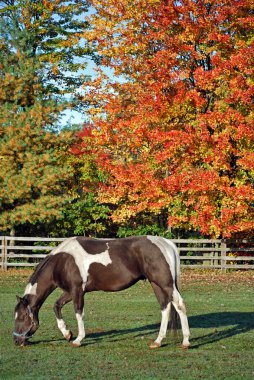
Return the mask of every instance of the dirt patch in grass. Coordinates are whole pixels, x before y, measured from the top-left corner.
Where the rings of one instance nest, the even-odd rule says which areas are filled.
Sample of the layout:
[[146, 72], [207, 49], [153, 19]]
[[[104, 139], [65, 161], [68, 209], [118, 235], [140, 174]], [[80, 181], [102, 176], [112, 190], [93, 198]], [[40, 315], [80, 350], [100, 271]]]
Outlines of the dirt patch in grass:
[[14, 277], [21, 276], [28, 277], [33, 273], [33, 269], [31, 268], [17, 268], [19, 269], [14, 268], [10, 268], [7, 270], [0, 270], [0, 277], [3, 278]]
[[220, 282], [226, 285], [237, 284], [254, 285], [254, 270], [236, 271], [237, 270], [228, 271], [225, 273], [220, 270], [187, 269], [183, 269], [181, 275], [181, 280], [183, 285], [189, 285], [205, 283], [206, 284], [216, 284]]

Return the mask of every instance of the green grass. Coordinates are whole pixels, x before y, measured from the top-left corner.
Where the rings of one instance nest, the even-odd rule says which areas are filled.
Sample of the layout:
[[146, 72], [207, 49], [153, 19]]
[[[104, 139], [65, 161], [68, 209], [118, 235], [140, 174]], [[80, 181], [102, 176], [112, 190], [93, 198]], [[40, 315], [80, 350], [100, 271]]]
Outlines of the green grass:
[[[229, 274], [223, 276], [208, 272], [202, 275], [185, 271], [182, 282], [182, 293], [186, 301], [191, 331], [191, 347], [187, 352], [180, 349], [181, 335], [173, 338], [169, 333], [161, 349], [149, 350], [148, 343], [157, 336], [160, 319], [160, 313], [158, 305], [149, 283], [140, 283], [125, 291], [117, 293], [93, 293], [86, 296], [85, 322], [87, 335], [81, 348], [74, 348], [64, 339], [57, 328], [52, 308], [59, 291], [54, 292], [47, 300], [40, 311], [40, 328], [31, 340], [32, 345], [24, 347], [15, 347], [12, 340], [14, 320], [13, 312], [16, 301], [15, 295], [23, 293], [29, 274], [24, 271], [11, 271], [7, 273], [0, 272], [0, 379], [69, 379], [73, 380], [84, 379], [112, 379], [135, 379], [139, 380], [160, 379], [254, 379], [254, 296], [253, 291], [254, 279], [253, 274], [245, 278], [244, 274], [239, 277]], [[64, 308], [64, 315], [69, 326], [76, 335], [77, 328], [71, 303]]]

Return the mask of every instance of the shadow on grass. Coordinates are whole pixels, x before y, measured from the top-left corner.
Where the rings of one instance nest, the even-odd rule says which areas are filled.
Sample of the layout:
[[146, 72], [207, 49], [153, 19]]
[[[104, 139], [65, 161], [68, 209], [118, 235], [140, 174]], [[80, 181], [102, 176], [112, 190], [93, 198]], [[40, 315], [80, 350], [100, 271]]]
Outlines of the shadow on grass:
[[[197, 348], [201, 346], [219, 341], [223, 339], [244, 333], [254, 329], [254, 313], [248, 312], [222, 312], [220, 313], [214, 313], [192, 316], [189, 317], [189, 321], [190, 329], [213, 329], [213, 332], [193, 338], [191, 340], [191, 348]], [[97, 341], [102, 339], [105, 337], [114, 337], [113, 341], [119, 339], [119, 337], [128, 334], [135, 334], [135, 337], [151, 335], [152, 334], [156, 335], [159, 330], [160, 324], [151, 324], [149, 325], [126, 329], [95, 332], [88, 334], [89, 342], [88, 344], [94, 344], [90, 339]], [[220, 328], [220, 331], [216, 330]]]
[[[198, 348], [204, 345], [210, 344], [221, 340], [227, 338], [247, 332], [254, 329], [254, 313], [248, 312], [223, 312], [219, 313], [211, 313], [192, 316], [188, 317], [189, 321], [190, 329], [213, 329], [213, 331], [207, 334], [198, 336], [191, 338], [191, 348], [193, 349]], [[116, 329], [104, 331], [100, 330], [95, 332], [88, 332], [86, 338], [82, 344], [86, 346], [95, 344], [106, 338], [113, 342], [125, 339], [125, 335], [134, 334], [134, 337], [143, 337], [151, 335], [155, 335], [158, 333], [160, 324], [152, 324], [143, 326], [124, 329]], [[66, 342], [66, 339], [61, 339], [41, 340], [30, 343], [34, 344], [55, 342]]]
[[[221, 340], [227, 338], [242, 334], [254, 329], [254, 313], [250, 312], [222, 312], [220, 313], [212, 313], [194, 316], [191, 316], [189, 319], [190, 328], [213, 329], [213, 331], [205, 335], [201, 335], [197, 337], [191, 339], [192, 344], [191, 347], [196, 348], [207, 344], [216, 342]], [[220, 331], [216, 330], [220, 328]]]

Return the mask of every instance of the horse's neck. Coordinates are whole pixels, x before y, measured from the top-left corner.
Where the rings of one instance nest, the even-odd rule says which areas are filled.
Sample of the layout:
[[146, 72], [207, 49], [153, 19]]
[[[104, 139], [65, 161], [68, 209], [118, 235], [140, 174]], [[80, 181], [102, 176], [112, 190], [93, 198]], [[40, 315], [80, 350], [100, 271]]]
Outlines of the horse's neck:
[[26, 288], [27, 293], [25, 295], [28, 301], [31, 308], [39, 309], [42, 305], [46, 299], [55, 288], [53, 281], [49, 279], [48, 273], [45, 272], [47, 271], [42, 271], [35, 280], [34, 278], [33, 281], [33, 286], [30, 282]]

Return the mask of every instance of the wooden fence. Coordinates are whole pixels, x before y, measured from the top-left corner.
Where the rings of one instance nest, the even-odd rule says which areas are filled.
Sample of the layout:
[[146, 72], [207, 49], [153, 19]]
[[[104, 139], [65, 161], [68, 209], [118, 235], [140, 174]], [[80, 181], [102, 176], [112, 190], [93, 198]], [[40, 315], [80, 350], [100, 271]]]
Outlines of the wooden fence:
[[[217, 268], [222, 270], [233, 269], [254, 269], [254, 242], [246, 241], [230, 241], [202, 239], [172, 239], [178, 247], [180, 253], [181, 263], [182, 267], [199, 268]], [[5, 270], [11, 267], [23, 267], [34, 266], [42, 260], [56, 245], [65, 240], [65, 238], [22, 237], [0, 236], [0, 267]]]

